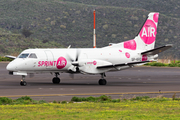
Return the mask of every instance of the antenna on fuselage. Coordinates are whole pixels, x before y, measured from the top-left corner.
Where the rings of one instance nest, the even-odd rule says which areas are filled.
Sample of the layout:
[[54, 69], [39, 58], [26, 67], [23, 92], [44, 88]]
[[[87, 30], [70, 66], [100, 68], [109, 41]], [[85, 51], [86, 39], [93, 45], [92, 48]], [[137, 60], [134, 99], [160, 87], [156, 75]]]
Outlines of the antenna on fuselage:
[[94, 25], [93, 38], [93, 48], [96, 48], [96, 40], [95, 27], [95, 16], [96, 12], [95, 9], [93, 13], [94, 17]]

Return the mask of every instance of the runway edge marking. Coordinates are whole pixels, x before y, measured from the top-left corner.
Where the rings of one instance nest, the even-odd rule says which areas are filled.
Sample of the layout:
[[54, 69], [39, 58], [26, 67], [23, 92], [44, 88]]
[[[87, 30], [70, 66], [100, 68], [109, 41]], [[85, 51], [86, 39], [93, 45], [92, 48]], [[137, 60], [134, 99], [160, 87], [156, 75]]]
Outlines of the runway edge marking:
[[161, 94], [165, 93], [163, 94], [170, 93], [180, 93], [180, 91], [163, 91], [165, 92], [161, 91], [163, 92], [132, 92], [118, 93], [89, 93], [75, 94], [51, 94], [37, 95], [16, 95], [4, 96], [0, 96], [1, 97], [20, 97], [24, 96], [35, 97], [43, 97], [48, 96], [46, 97], [55, 96], [82, 96], [86, 95], [84, 96], [89, 95], [121, 95], [136, 94]]

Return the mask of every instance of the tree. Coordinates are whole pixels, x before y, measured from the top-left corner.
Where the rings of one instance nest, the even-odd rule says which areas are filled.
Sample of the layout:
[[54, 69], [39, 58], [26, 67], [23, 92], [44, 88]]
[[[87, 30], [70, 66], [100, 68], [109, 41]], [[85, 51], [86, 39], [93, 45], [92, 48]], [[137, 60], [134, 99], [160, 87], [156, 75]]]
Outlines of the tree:
[[22, 34], [27, 38], [28, 37], [32, 34], [33, 34], [31, 31], [25, 28], [22, 29]]

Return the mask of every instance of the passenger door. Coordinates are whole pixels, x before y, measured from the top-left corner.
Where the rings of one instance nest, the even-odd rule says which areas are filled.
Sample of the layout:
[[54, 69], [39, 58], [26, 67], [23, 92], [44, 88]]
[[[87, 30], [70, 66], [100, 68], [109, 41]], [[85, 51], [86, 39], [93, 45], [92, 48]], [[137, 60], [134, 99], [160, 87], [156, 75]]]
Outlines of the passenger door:
[[49, 50], [47, 50], [45, 51], [47, 59], [45, 60], [47, 60], [47, 64], [46, 68], [48, 69], [53, 68], [54, 64], [54, 57], [51, 51]]

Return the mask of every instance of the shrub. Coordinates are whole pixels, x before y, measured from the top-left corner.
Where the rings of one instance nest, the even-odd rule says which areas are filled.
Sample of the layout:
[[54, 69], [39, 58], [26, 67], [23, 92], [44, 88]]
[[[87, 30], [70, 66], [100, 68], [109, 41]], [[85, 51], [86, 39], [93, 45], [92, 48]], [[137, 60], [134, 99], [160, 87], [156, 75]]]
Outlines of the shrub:
[[117, 103], [115, 102], [120, 102], [120, 99], [113, 99], [112, 102]]
[[47, 103], [45, 100], [41, 100], [40, 99], [39, 104]]
[[70, 100], [76, 102], [81, 102], [82, 100], [82, 98], [76, 97], [75, 96]]
[[163, 63], [155, 62], [150, 65], [152, 66], [160, 66], [158, 67], [163, 66], [167, 66]]
[[63, 101], [60, 103], [64, 104], [67, 104], [67, 101]]
[[143, 101], [149, 99], [151, 97], [147, 96], [138, 96], [135, 98], [130, 99], [133, 100], [139, 100]]
[[33, 101], [30, 97], [26, 96], [16, 99], [16, 101], [25, 101], [26, 100], [32, 102]]
[[[24, 96], [24, 97], [19, 98], [13, 101], [14, 104], [29, 104], [33, 102], [33, 100], [29, 97], [28, 96]], [[34, 101], [34, 104], [37, 104], [39, 102], [35, 103]]]
[[101, 102], [104, 101], [111, 101], [111, 98], [112, 97], [103, 95], [99, 97], [99, 99]]
[[0, 105], [2, 105], [3, 103], [3, 105], [7, 104], [11, 104], [13, 102], [12, 99], [5, 97], [0, 97]]
[[96, 101], [96, 98], [91, 96], [85, 99], [87, 100], [85, 101], [94, 102]]
[[72, 101], [68, 102], [71, 103], [75, 103]]
[[21, 33], [26, 37], [26, 38], [30, 36], [32, 34], [33, 34], [31, 31], [25, 28], [24, 27]]
[[171, 63], [167, 66], [172, 67], [174, 67], [179, 66], [175, 63]]
[[111, 101], [111, 98], [112, 97], [103, 95], [99, 97], [93, 97], [91, 96], [86, 98], [82, 97], [84, 98], [78, 97], [74, 97], [70, 100], [72, 101], [79, 102], [85, 101], [92, 102], [100, 102], [107, 101]]

